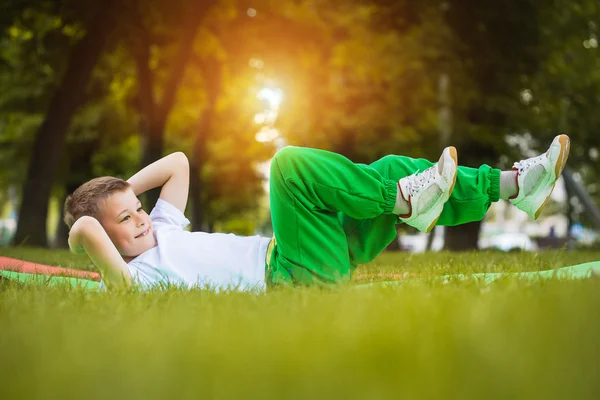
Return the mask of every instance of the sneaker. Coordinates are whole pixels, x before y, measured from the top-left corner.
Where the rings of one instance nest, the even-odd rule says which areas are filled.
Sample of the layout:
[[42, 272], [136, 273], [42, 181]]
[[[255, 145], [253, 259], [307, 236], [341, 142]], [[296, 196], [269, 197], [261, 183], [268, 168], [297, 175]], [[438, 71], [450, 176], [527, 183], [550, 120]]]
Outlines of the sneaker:
[[454, 146], [445, 148], [437, 164], [420, 173], [416, 173], [407, 177], [400, 179], [398, 185], [401, 195], [409, 204], [410, 210], [408, 214], [399, 216], [401, 221], [423, 232], [430, 232], [434, 227], [442, 212], [444, 204], [449, 198], [454, 188], [456, 180], [458, 164], [457, 161], [457, 152]]
[[567, 161], [570, 149], [570, 138], [563, 134], [555, 137], [547, 152], [539, 156], [517, 162], [513, 165], [513, 170], [517, 171], [516, 182], [517, 180], [517, 194], [509, 199], [510, 202], [534, 219], [538, 218], [543, 208], [549, 199], [555, 185], [556, 181], [561, 174]]

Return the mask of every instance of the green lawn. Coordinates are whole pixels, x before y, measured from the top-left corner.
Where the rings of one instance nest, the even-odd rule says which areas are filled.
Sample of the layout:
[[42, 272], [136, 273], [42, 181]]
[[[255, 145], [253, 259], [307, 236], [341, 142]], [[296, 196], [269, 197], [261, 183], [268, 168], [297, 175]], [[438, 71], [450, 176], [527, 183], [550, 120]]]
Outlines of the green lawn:
[[[261, 296], [241, 293], [215, 294], [197, 291], [95, 293], [72, 289], [0, 283], [0, 399], [23, 398], [242, 398], [426, 399], [435, 398], [508, 399], [599, 399], [600, 391], [600, 280], [527, 282], [508, 278], [487, 287], [469, 281], [444, 284], [438, 280], [387, 288], [356, 289], [353, 284], [332, 290], [312, 289], [275, 291]], [[356, 281], [384, 280], [408, 274], [430, 277], [456, 273], [542, 270], [600, 259], [600, 252], [543, 252], [539, 254], [480, 252], [464, 254], [441, 253], [420, 255], [387, 253], [371, 264], [358, 268]], [[0, 249], [0, 255], [86, 269], [90, 260], [65, 253], [31, 249]]]

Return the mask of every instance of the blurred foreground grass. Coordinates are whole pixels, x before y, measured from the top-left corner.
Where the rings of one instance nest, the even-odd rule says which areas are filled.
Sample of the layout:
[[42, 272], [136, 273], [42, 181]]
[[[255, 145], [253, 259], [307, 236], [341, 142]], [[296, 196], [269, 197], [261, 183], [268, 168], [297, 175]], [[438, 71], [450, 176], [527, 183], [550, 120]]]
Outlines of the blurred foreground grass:
[[[599, 280], [527, 282], [510, 278], [486, 287], [471, 282], [407, 284], [397, 288], [371, 288], [359, 291], [351, 284], [331, 290], [310, 289], [273, 291], [264, 295], [188, 291], [93, 293], [80, 290], [0, 282], [0, 398], [303, 398], [364, 398], [581, 399], [600, 399], [600, 284]], [[600, 259], [600, 253], [543, 252], [538, 254], [481, 252], [464, 254], [444, 253], [417, 255], [387, 253], [356, 272], [359, 281], [390, 279], [380, 275], [415, 273], [427, 277], [456, 273], [540, 270]], [[24, 259], [72, 267], [86, 267], [90, 261], [63, 253], [36, 250], [22, 253]], [[1, 249], [0, 255], [16, 257], [15, 250]]]

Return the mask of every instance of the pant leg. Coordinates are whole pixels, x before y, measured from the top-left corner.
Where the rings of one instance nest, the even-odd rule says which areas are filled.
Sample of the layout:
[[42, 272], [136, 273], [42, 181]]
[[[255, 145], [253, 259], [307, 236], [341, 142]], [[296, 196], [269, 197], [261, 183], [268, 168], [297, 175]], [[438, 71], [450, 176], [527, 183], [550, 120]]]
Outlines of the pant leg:
[[[499, 201], [500, 170], [484, 165], [476, 169], [462, 166], [458, 166], [456, 185], [450, 198], [445, 205], [437, 225], [452, 226], [474, 221], [480, 220], [484, 217], [492, 202]], [[351, 263], [355, 265], [372, 261], [379, 254], [396, 238], [396, 224], [400, 222], [395, 215], [384, 215], [369, 219], [358, 219], [341, 213], [338, 217], [346, 233]], [[414, 159], [409, 157], [390, 155], [374, 162], [370, 166], [379, 172], [383, 176], [396, 182], [401, 178], [426, 169], [434, 164], [426, 159]]]
[[269, 284], [299, 284], [330, 283], [349, 280], [353, 267], [349, 258], [346, 236], [338, 219], [338, 211], [357, 219], [369, 219], [393, 212], [396, 196], [396, 181], [384, 177], [375, 169], [367, 165], [355, 164], [341, 155], [321, 150], [292, 147], [287, 147], [277, 152], [272, 161], [270, 185], [270, 200], [273, 226], [277, 244], [272, 252], [267, 279]]

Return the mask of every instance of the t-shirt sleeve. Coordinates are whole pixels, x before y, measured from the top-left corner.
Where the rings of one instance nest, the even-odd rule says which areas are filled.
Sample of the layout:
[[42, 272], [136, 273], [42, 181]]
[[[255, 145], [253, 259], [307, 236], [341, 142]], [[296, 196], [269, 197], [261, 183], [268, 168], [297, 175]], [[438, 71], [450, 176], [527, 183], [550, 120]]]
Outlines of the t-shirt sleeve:
[[168, 202], [159, 198], [156, 205], [153, 209], [150, 214], [150, 218], [153, 224], [158, 228], [162, 224], [174, 226], [178, 227], [183, 230], [190, 222], [179, 209]]

